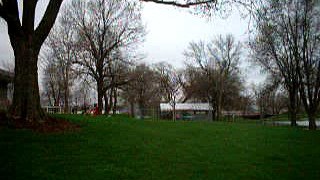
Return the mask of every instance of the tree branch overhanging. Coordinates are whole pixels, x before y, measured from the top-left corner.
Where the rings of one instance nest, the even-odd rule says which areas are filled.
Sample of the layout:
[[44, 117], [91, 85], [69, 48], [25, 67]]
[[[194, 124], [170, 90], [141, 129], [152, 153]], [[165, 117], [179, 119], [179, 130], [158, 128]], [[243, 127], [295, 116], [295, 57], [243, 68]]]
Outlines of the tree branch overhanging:
[[8, 26], [9, 29], [13, 31], [11, 33], [19, 31], [21, 26], [19, 18], [18, 5], [17, 1], [5, 0], [1, 0], [2, 4], [0, 4], [0, 18], [2, 18], [7, 22]]
[[43, 17], [35, 31], [35, 34], [37, 34], [37, 40], [40, 47], [36, 47], [39, 48], [39, 50], [42, 44], [45, 40], [54, 24], [54, 23], [59, 12], [60, 7], [63, 1], [64, 0], [50, 0], [50, 1]]
[[183, 2], [173, 1], [157, 0], [141, 0], [139, 1], [150, 2], [157, 3], [159, 4], [170, 5], [182, 8], [189, 8], [193, 6], [201, 5], [211, 3], [217, 3], [217, 0], [197, 0], [189, 2], [189, 1], [182, 3]]

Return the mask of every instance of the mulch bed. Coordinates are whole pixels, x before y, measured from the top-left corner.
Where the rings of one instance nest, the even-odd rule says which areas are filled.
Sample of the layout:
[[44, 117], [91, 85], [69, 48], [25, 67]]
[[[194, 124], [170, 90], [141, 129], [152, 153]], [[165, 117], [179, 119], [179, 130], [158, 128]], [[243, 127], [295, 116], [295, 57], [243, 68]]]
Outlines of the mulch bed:
[[29, 129], [35, 132], [44, 133], [52, 133], [71, 132], [78, 131], [81, 129], [80, 125], [61, 119], [57, 119], [50, 117], [49, 117], [43, 122], [28, 122], [24, 120], [20, 119], [12, 119], [8, 121], [6, 114], [0, 113], [0, 127], [8, 127], [14, 129]]

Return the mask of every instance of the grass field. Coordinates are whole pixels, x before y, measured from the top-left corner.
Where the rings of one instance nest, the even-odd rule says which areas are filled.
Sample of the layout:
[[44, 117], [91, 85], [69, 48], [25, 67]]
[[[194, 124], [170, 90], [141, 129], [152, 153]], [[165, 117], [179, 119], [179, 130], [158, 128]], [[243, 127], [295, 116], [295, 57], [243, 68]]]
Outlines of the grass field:
[[87, 179], [91, 180], [102, 179], [273, 179], [320, 179], [320, 131], [309, 131], [299, 128], [265, 126], [255, 123], [235, 122], [184, 122], [146, 121], [130, 119], [125, 116], [118, 116], [110, 118], [67, 115], [58, 116], [80, 124], [83, 129], [79, 132], [56, 133], [46, 134], [35, 133], [28, 130], [13, 130], [4, 128], [0, 129], [0, 144], [1, 154], [0, 179], [50, 179], [54, 180], [65, 179]]
[[[287, 113], [283, 114], [276, 115], [268, 118], [266, 118], [263, 120], [270, 121], [289, 121], [289, 118]], [[304, 121], [308, 119], [308, 117], [306, 113], [300, 113], [302, 114], [297, 114], [297, 121]], [[319, 112], [316, 116], [317, 119], [320, 119], [320, 114]]]

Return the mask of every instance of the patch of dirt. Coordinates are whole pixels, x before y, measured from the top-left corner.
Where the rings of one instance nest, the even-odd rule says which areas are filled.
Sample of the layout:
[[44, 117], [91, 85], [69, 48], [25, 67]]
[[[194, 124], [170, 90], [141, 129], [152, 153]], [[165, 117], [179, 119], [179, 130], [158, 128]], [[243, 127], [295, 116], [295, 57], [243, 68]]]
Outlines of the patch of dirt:
[[44, 133], [52, 133], [69, 132], [80, 131], [81, 128], [80, 125], [61, 119], [57, 119], [50, 117], [49, 117], [43, 122], [29, 122], [22, 119], [14, 119], [8, 120], [6, 114], [0, 113], [0, 127], [8, 127], [14, 129], [29, 129], [35, 132]]

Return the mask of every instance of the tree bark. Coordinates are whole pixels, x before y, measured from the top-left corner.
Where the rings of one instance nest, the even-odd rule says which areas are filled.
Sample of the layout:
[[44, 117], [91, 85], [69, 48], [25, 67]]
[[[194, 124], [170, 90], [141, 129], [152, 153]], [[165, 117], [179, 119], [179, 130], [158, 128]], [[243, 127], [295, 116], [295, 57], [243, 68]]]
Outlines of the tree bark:
[[68, 75], [69, 71], [69, 67], [65, 67], [68, 69], [65, 71], [66, 75], [65, 73], [64, 86], [64, 111], [65, 113], [69, 113], [69, 73]]
[[135, 117], [135, 111], [134, 102], [132, 101], [130, 101], [130, 111], [131, 117]]
[[105, 110], [104, 114], [107, 115], [109, 114], [109, 105], [108, 96], [107, 92], [105, 92], [104, 97], [105, 104], [104, 108]]
[[173, 107], [173, 118], [172, 116], [173, 121], [176, 121], [176, 107], [175, 102], [172, 107]]
[[[1, 1], [0, 6], [0, 17], [4, 19], [7, 23], [8, 29], [8, 33], [15, 57], [15, 69], [14, 86], [13, 101], [12, 105], [9, 109], [9, 118], [19, 118], [26, 122], [40, 122], [45, 120], [46, 116], [40, 105], [40, 99], [38, 83], [38, 70], [37, 65], [39, 52], [42, 45], [49, 33], [55, 21], [62, 3], [62, 0], [50, 0], [44, 15], [36, 29], [34, 29], [35, 25], [35, 10], [38, 1], [23, 1], [23, 12], [19, 13], [18, 1], [10, 0], [12, 1]], [[20, 21], [19, 14], [22, 14], [22, 25]]]
[[114, 97], [114, 101], [112, 111], [113, 111], [113, 115], [116, 114], [117, 106], [117, 88], [114, 88], [113, 91]]
[[110, 111], [113, 107], [113, 101], [112, 98], [113, 100], [113, 95], [112, 90], [113, 92], [112, 87], [109, 91], [109, 106], [108, 111]]
[[212, 110], [211, 111], [212, 115], [211, 120], [214, 121], [216, 120], [216, 107], [214, 101], [211, 101], [211, 106]]
[[103, 81], [99, 80], [97, 81], [97, 85], [98, 101], [98, 114], [101, 114], [103, 107], [103, 101], [102, 99], [104, 94], [103, 89]]
[[14, 49], [15, 61], [14, 91], [13, 97], [13, 101], [12, 105], [9, 110], [10, 117], [16, 119], [21, 119], [25, 120], [29, 122], [41, 122], [45, 120], [46, 116], [40, 104], [39, 88], [38, 83], [38, 70], [37, 65], [39, 50], [33, 47], [32, 43], [27, 43], [31, 41], [22, 40], [16, 44], [16, 48]]
[[291, 124], [291, 126], [297, 126], [297, 121], [296, 123], [297, 119], [297, 95], [295, 91], [289, 91], [289, 117]]
[[308, 112], [309, 126], [309, 130], [316, 130], [317, 128], [315, 118], [316, 120], [316, 116], [315, 112]]

